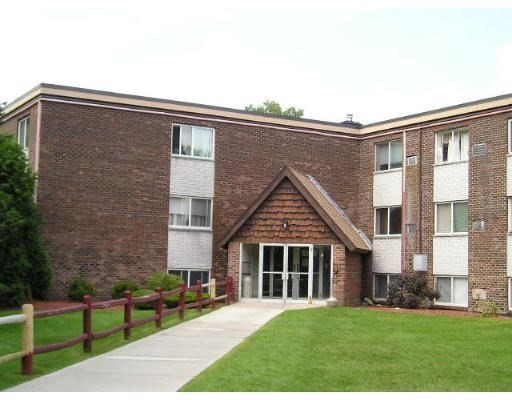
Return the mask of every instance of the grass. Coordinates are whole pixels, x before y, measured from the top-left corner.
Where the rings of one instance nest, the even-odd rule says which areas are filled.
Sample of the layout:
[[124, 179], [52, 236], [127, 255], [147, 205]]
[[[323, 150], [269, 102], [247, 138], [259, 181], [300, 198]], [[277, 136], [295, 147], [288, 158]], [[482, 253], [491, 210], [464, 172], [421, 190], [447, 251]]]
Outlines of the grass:
[[510, 391], [510, 372], [512, 368], [512, 319], [454, 317], [435, 315], [389, 313], [347, 308], [320, 308], [318, 309], [287, 311], [273, 320], [212, 366], [183, 387], [182, 391], [196, 392], [207, 391], [277, 392], [282, 391], [396, 391], [461, 391]]
[[[80, 344], [58, 351], [34, 356], [34, 373], [30, 376], [21, 375], [21, 359], [15, 360], [0, 365], [0, 391], [73, 364], [101, 354], [146, 336], [157, 332], [154, 322], [132, 328], [132, 336], [129, 340], [125, 340], [122, 332], [113, 335], [93, 342], [93, 351], [89, 353], [84, 353]], [[36, 319], [34, 327], [35, 345], [49, 344], [67, 340], [82, 334], [82, 312], [67, 314], [39, 319]], [[21, 324], [0, 326], [0, 356], [21, 350]], [[98, 332], [119, 325], [123, 322], [123, 311], [103, 310], [94, 310], [93, 315], [93, 331]], [[162, 327], [167, 328], [180, 323], [179, 317], [175, 314], [163, 319]], [[146, 311], [134, 310], [132, 319], [138, 319], [155, 313], [153, 310]], [[189, 310], [185, 315], [185, 320], [193, 319], [199, 315], [195, 310]], [[0, 312], [0, 316], [16, 314], [20, 312]], [[207, 313], [210, 309], [203, 309], [203, 313]]]

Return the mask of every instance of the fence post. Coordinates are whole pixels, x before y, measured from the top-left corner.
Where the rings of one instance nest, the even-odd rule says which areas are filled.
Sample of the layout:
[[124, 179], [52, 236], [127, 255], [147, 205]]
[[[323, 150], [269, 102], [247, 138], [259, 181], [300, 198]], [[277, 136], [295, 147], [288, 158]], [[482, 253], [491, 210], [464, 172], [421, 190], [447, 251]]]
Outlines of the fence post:
[[131, 291], [125, 291], [123, 296], [127, 299], [127, 303], [124, 306], [124, 323], [128, 325], [127, 326], [124, 330], [124, 338], [128, 340], [131, 336], [132, 318], [132, 314], [131, 316], [133, 306], [132, 299], [132, 295]]
[[215, 301], [216, 293], [216, 281], [214, 277], [213, 279], [211, 279], [210, 293], [212, 301], [211, 303], [213, 311], [214, 310], [216, 309], [216, 299]]
[[22, 375], [31, 375], [33, 370], [33, 360], [34, 342], [33, 331], [34, 317], [33, 304], [24, 304], [22, 307], [22, 311], [26, 318], [26, 319], [23, 325], [22, 344], [22, 350], [23, 354], [22, 361]]
[[83, 301], [87, 307], [83, 312], [83, 331], [87, 336], [83, 343], [83, 348], [84, 352], [92, 352], [92, 299], [90, 295], [86, 295], [83, 297]]
[[155, 324], [156, 328], [160, 329], [162, 325], [162, 313], [163, 297], [162, 293], [163, 289], [161, 288], [157, 288], [156, 291], [159, 295], [156, 306], [155, 311], [157, 315], [157, 319], [155, 320]]
[[185, 283], [182, 283], [181, 286], [181, 290], [179, 298], [179, 308], [180, 306], [179, 316], [180, 320], [183, 320], [184, 319], [185, 309], [185, 296], [186, 288], [187, 288]]
[[197, 309], [200, 315], [202, 312], [202, 303], [203, 299], [202, 292], [202, 282], [203, 281], [199, 280], [197, 282], [198, 289], [197, 290], [197, 296], [198, 304]]

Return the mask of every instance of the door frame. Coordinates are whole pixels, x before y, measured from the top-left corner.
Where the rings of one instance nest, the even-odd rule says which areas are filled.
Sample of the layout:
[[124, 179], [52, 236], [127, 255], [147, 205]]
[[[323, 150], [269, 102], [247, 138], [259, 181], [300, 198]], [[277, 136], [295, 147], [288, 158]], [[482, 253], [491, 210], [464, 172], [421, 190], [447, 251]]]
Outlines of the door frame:
[[286, 277], [283, 281], [283, 290], [282, 302], [293, 300], [287, 296], [288, 292], [288, 280], [289, 276], [288, 267], [288, 248], [291, 247], [308, 248], [308, 293], [306, 299], [301, 299], [298, 301], [312, 300], [313, 296], [313, 244], [295, 243], [259, 243], [259, 257], [258, 264], [259, 262], [258, 283], [258, 300], [265, 300], [262, 295], [263, 287], [263, 257], [264, 247], [283, 247], [283, 270], [282, 274], [283, 278]]

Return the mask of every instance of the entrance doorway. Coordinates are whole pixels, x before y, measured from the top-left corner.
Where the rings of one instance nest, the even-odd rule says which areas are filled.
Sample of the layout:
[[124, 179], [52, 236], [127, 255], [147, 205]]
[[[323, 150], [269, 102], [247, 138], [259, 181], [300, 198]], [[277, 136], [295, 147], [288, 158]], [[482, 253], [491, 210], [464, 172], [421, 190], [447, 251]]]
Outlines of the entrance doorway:
[[331, 290], [331, 245], [285, 244], [242, 244], [241, 251], [242, 255], [241, 294], [243, 298], [274, 299], [286, 301], [291, 300], [307, 300], [329, 298]]

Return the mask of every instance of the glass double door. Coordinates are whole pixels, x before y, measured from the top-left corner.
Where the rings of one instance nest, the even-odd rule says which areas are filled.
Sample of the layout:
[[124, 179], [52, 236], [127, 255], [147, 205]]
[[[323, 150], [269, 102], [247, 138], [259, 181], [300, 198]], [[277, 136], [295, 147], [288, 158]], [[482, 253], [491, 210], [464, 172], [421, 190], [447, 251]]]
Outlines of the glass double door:
[[261, 275], [259, 279], [261, 298], [266, 299], [289, 299], [293, 300], [306, 299], [311, 299], [313, 296], [313, 245], [270, 245], [260, 244], [260, 266], [259, 270]]

